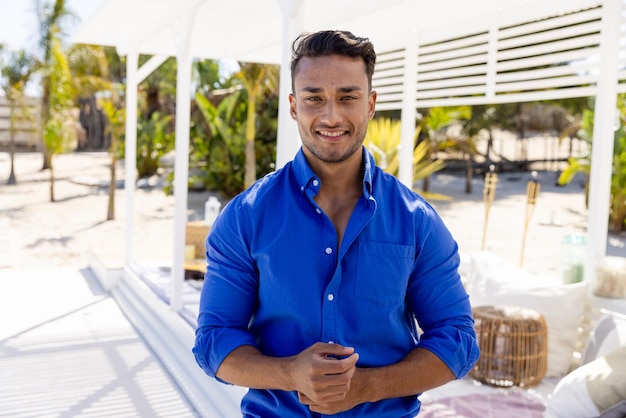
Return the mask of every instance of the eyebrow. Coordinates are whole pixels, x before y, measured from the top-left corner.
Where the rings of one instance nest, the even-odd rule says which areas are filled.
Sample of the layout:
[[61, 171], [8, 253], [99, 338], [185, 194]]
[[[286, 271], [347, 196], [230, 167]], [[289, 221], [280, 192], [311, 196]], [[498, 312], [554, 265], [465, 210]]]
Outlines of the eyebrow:
[[[361, 91], [362, 89], [360, 86], [356, 85], [352, 85], [350, 86], [340, 87], [336, 90], [341, 93], [348, 93], [356, 91]], [[323, 92], [323, 89], [318, 87], [304, 87], [300, 90], [304, 92], [315, 93], [319, 93]]]

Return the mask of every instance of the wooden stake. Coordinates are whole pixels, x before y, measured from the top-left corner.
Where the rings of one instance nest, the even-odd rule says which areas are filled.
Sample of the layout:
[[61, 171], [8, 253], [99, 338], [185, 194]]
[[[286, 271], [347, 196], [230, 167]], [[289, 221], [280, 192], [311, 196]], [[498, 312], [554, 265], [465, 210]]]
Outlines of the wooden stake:
[[520, 260], [520, 267], [523, 266], [526, 238], [528, 227], [534, 211], [537, 199], [540, 189], [540, 184], [537, 178], [537, 172], [533, 171], [531, 174], [531, 179], [528, 183], [527, 188], [527, 196], [526, 211], [523, 234], [521, 251]]
[[498, 180], [497, 173], [494, 172], [495, 166], [490, 164], [490, 172], [485, 174], [485, 181], [483, 193], [483, 198], [485, 206], [485, 217], [483, 229], [482, 242], [481, 249], [484, 250], [485, 246], [487, 227], [490, 210], [495, 196], [496, 185]]

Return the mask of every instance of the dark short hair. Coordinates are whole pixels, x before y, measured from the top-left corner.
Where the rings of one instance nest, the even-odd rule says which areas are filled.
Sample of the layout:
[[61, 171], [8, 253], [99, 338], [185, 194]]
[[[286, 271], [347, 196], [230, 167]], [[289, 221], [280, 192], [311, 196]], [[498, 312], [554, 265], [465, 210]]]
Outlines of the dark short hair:
[[311, 33], [303, 33], [297, 37], [292, 46], [291, 75], [293, 87], [295, 72], [297, 65], [302, 57], [314, 57], [327, 56], [336, 54], [351, 57], [359, 57], [363, 60], [368, 81], [368, 85], [371, 89], [372, 81], [376, 60], [376, 55], [373, 45], [368, 38], [357, 37], [348, 31], [330, 30]]

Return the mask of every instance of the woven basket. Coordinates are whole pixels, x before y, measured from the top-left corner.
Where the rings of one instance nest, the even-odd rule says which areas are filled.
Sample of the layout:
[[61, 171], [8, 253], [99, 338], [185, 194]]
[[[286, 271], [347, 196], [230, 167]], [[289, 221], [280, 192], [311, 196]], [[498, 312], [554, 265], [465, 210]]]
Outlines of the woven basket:
[[204, 223], [204, 221], [194, 221], [186, 224], [186, 245], [195, 245], [195, 257], [204, 259], [206, 250], [205, 247], [205, 242], [209, 232], [210, 226]]
[[539, 313], [531, 309], [513, 306], [482, 306], [473, 309], [478, 343], [481, 351], [479, 359], [470, 374], [473, 378], [483, 383], [494, 386], [503, 387], [517, 386], [526, 387], [538, 384], [545, 375], [547, 367], [547, 351], [548, 346], [547, 327], [545, 320]]

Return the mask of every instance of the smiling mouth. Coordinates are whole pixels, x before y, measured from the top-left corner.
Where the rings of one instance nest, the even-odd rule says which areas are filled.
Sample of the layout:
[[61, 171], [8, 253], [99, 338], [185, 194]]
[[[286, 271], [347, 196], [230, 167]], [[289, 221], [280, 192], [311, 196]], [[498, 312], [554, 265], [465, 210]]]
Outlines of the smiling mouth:
[[347, 131], [334, 131], [318, 130], [317, 133], [318, 135], [329, 138], [337, 138], [345, 135], [349, 132]]

